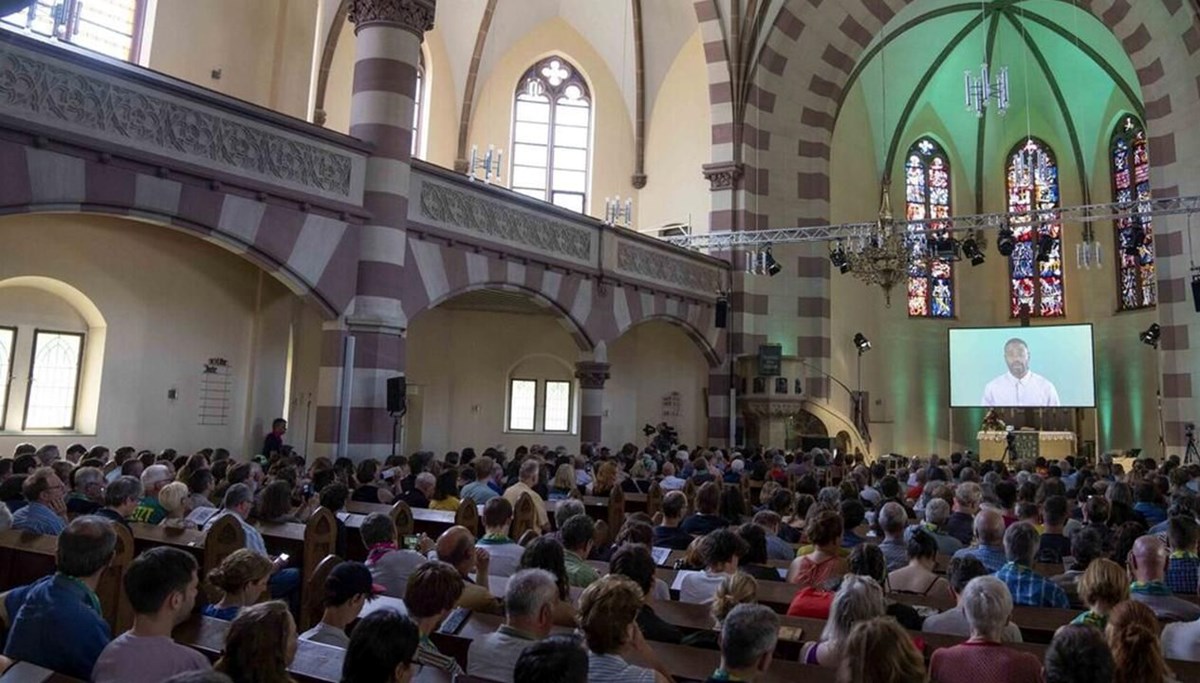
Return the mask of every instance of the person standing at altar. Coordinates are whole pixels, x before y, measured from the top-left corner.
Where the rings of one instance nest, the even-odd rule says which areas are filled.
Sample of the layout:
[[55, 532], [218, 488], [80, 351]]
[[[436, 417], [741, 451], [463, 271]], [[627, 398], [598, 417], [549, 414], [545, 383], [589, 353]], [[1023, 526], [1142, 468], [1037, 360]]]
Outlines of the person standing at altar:
[[1031, 355], [1027, 343], [1019, 338], [1011, 338], [1004, 344], [1004, 359], [1009, 371], [990, 381], [985, 387], [981, 401], [986, 407], [1060, 407], [1060, 399], [1054, 384], [1044, 377], [1033, 372], [1030, 368]]

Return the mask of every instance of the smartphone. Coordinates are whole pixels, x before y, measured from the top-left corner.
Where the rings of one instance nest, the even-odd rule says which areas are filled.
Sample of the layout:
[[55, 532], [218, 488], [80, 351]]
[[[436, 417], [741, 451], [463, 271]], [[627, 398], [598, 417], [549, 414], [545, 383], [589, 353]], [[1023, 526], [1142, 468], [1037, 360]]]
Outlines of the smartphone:
[[305, 483], [302, 488], [302, 495], [306, 498], [311, 497], [314, 492], [313, 485], [310, 483]]
[[406, 535], [404, 538], [404, 548], [411, 550], [418, 550], [420, 543], [420, 537], [417, 535]]
[[381, 478], [387, 480], [393, 479], [396, 473], [396, 468], [389, 468], [381, 472]]
[[286, 553], [280, 553], [277, 558], [280, 563], [285, 564], [290, 560], [290, 556]]

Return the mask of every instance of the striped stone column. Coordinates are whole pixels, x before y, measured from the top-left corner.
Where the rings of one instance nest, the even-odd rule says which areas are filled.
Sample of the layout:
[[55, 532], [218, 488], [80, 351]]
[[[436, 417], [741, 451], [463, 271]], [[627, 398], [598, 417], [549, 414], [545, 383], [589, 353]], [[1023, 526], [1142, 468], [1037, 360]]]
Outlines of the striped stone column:
[[349, 452], [344, 454], [357, 459], [386, 456], [392, 449], [394, 422], [386, 406], [386, 380], [404, 374], [406, 345], [404, 335], [408, 320], [401, 304], [400, 284], [406, 263], [406, 224], [410, 172], [413, 111], [421, 44], [424, 32], [432, 28], [437, 0], [350, 0], [348, 16], [355, 25], [356, 51], [352, 93], [350, 135], [375, 146], [367, 165], [364, 205], [372, 217], [360, 231], [356, 294], [343, 319], [326, 326], [323, 346], [316, 442], [326, 455], [336, 449], [341, 422], [341, 394], [345, 339], [349, 335], [356, 339], [349, 425]]
[[604, 386], [610, 375], [610, 364], [605, 362], [583, 361], [576, 363], [576, 378], [579, 379], [581, 389], [580, 414], [580, 444], [602, 444], [602, 435]]

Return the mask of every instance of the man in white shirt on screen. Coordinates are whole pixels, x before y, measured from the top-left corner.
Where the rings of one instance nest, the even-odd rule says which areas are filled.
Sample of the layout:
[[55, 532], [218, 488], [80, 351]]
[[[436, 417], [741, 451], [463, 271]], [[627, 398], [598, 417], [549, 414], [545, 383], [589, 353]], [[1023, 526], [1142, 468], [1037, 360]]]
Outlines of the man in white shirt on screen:
[[985, 387], [982, 399], [983, 405], [989, 407], [1058, 407], [1060, 403], [1059, 395], [1053, 383], [1030, 370], [1030, 353], [1027, 343], [1019, 338], [1012, 338], [1007, 341], [1004, 347], [1004, 355], [1008, 372], [990, 381]]

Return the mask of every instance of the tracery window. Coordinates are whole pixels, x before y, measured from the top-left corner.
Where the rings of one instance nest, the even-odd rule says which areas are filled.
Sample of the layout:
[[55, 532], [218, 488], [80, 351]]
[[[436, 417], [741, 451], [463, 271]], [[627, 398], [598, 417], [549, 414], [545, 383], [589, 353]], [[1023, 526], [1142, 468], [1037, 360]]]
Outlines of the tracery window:
[[[1118, 310], [1130, 310], [1155, 306], [1157, 301], [1154, 244], [1151, 216], [1130, 216], [1118, 219], [1115, 223], [1118, 301]], [[1121, 119], [1113, 133], [1110, 147], [1113, 199], [1126, 210], [1151, 209], [1147, 203], [1151, 200], [1148, 142], [1144, 126], [1131, 114]]]
[[[925, 225], [910, 226], [909, 250], [908, 312], [910, 317], [950, 318], [954, 316], [953, 266], [951, 261], [939, 259], [929, 247], [928, 237], [940, 234], [925, 232]], [[949, 218], [951, 214], [950, 194], [951, 184], [949, 163], [942, 148], [930, 138], [921, 138], [910, 149], [906, 166], [906, 217], [910, 220]]]
[[145, 10], [145, 0], [37, 0], [26, 9], [0, 18], [0, 22], [28, 29], [35, 33], [56, 38], [117, 59], [133, 62], [138, 61]]
[[1038, 227], [1028, 215], [1012, 219], [1011, 226], [1015, 243], [1010, 259], [1010, 291], [1011, 313], [1014, 317], [1020, 315], [1022, 305], [1028, 305], [1030, 317], [1060, 317], [1065, 315], [1061, 229], [1058, 211], [1060, 204], [1058, 169], [1053, 152], [1042, 142], [1034, 138], [1028, 138], [1013, 149], [1008, 158], [1007, 175], [1007, 205], [1009, 213], [1038, 212], [1039, 220], [1052, 219]]
[[576, 68], [560, 56], [552, 56], [537, 63], [522, 76], [515, 94], [512, 157], [511, 186], [514, 191], [581, 213], [585, 211], [587, 204], [589, 155], [591, 138], [591, 100], [587, 84]]

